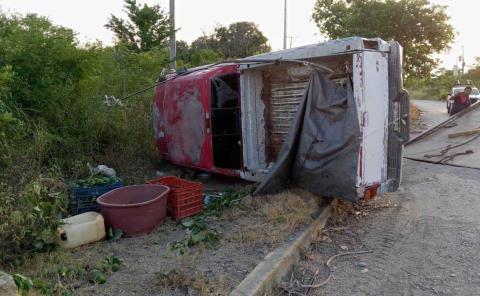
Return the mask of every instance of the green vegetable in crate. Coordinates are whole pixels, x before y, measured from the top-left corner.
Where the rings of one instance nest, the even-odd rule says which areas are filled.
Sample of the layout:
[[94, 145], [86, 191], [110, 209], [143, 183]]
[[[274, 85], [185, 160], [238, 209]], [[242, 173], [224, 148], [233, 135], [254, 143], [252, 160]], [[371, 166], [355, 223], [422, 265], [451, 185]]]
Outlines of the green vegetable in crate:
[[115, 183], [119, 181], [119, 178], [115, 177], [108, 177], [102, 176], [92, 175], [88, 177], [87, 178], [75, 180], [72, 184], [73, 187], [80, 187], [87, 188], [97, 186], [110, 185]]

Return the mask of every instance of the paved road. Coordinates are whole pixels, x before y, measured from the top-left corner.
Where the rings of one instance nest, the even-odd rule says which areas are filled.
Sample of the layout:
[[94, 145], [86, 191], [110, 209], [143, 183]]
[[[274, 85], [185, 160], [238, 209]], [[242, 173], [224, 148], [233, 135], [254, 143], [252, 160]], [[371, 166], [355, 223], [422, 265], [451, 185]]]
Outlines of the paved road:
[[446, 107], [446, 103], [444, 101], [426, 100], [413, 100], [413, 103], [423, 112], [422, 118], [422, 122], [427, 129], [432, 127], [442, 122], [448, 118]]
[[[325, 286], [313, 290], [310, 295], [480, 295], [480, 224], [480, 181], [480, 171], [411, 161], [405, 161], [402, 190], [377, 201], [379, 208], [358, 211], [341, 222], [331, 226], [322, 240], [315, 244], [297, 268], [297, 277], [300, 281], [310, 283], [310, 277], [318, 271], [315, 281], [318, 282], [328, 277], [324, 262], [333, 255], [347, 251], [372, 250], [370, 254], [338, 258], [332, 264], [335, 278]], [[432, 124], [442, 121], [445, 115], [440, 110], [440, 104], [435, 102], [418, 101], [418, 106], [425, 111], [425, 117]]]

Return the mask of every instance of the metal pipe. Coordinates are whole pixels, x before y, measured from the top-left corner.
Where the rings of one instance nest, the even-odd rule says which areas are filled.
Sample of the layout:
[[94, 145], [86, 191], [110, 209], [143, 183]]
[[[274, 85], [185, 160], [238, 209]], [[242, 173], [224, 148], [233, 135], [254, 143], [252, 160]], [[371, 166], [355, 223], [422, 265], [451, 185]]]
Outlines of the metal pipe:
[[286, 49], [287, 47], [287, 0], [284, 0], [284, 36], [283, 45], [283, 49]]
[[171, 27], [170, 30], [169, 48], [170, 70], [173, 72], [177, 71], [176, 70], [176, 38], [175, 33], [176, 35], [175, 28], [175, 0], [170, 0], [169, 5], [169, 15]]

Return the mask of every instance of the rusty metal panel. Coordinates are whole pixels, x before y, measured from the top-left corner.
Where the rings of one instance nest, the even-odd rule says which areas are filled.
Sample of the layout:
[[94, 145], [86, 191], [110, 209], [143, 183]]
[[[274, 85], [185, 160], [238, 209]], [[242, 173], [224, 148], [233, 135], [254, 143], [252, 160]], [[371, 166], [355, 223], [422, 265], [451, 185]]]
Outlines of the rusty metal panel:
[[298, 107], [308, 85], [308, 81], [301, 81], [297, 82], [271, 83], [270, 93], [271, 94], [270, 101], [270, 148], [271, 156], [275, 158], [278, 155], [287, 135], [292, 122], [295, 117]]
[[239, 176], [239, 171], [214, 167], [211, 126], [211, 78], [227, 74], [238, 73], [238, 64], [225, 64], [205, 69], [196, 71], [186, 75], [178, 76], [159, 85], [156, 89], [156, 94], [153, 108], [155, 133], [158, 147], [162, 157], [178, 165], [234, 176]]

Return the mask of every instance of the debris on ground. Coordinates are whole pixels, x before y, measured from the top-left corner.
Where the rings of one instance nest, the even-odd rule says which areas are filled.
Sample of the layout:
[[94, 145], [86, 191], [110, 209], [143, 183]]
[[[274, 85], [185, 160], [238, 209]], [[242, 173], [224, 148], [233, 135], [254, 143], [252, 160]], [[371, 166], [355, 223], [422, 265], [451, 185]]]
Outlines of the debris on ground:
[[[302, 190], [295, 190], [259, 198], [250, 196], [249, 189], [224, 189], [208, 186], [206, 195], [210, 196], [209, 204], [201, 214], [181, 220], [168, 219], [159, 227], [152, 232], [140, 237], [118, 239], [122, 233], [114, 229], [108, 229], [107, 234], [111, 239], [73, 249], [59, 249], [51, 253], [40, 254], [28, 262], [28, 266], [18, 268], [18, 271], [32, 279], [34, 289], [57, 292], [67, 291], [83, 295], [118, 295], [147, 294], [161, 287], [161, 295], [226, 295], [270, 252], [306, 227], [313, 219], [323, 202], [321, 198]], [[188, 278], [189, 288], [175, 283], [175, 278], [182, 277], [182, 273]], [[115, 265], [112, 256], [122, 261], [120, 271]], [[132, 274], [141, 274], [141, 277], [135, 277], [135, 285], [132, 284]], [[110, 267], [105, 272], [105, 264]]]
[[404, 157], [409, 159], [437, 164], [458, 166], [469, 168], [480, 168], [480, 158], [477, 150], [480, 139], [479, 131], [480, 123], [480, 104], [473, 104], [473, 105], [451, 117], [415, 138], [406, 144], [408, 148]]
[[[312, 243], [303, 255], [305, 260], [295, 266], [292, 270], [282, 281], [275, 290], [275, 295], [309, 295], [313, 294], [313, 290], [323, 287], [331, 281], [335, 279], [335, 261], [339, 260], [343, 257], [354, 257], [354, 267], [361, 273], [369, 273], [368, 264], [358, 256], [365, 255], [373, 252], [364, 246], [360, 240], [360, 234], [356, 228], [352, 227], [352, 223], [358, 224], [359, 220], [366, 219], [369, 212], [375, 211], [379, 209], [387, 208], [393, 206], [388, 195], [366, 203], [358, 203], [354, 205], [339, 199], [334, 199], [331, 203], [334, 212], [327, 225], [320, 235], [318, 240]], [[312, 264], [305, 264], [302, 262], [309, 262]]]

